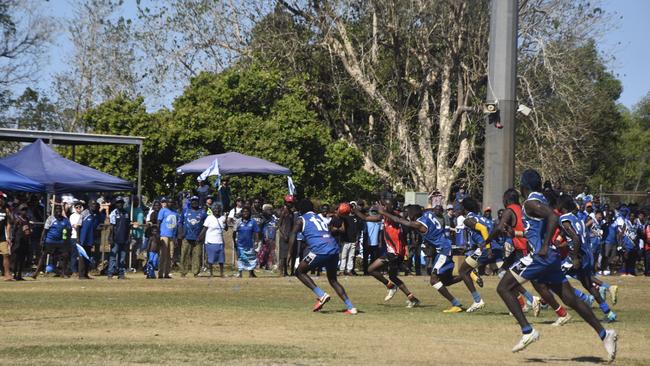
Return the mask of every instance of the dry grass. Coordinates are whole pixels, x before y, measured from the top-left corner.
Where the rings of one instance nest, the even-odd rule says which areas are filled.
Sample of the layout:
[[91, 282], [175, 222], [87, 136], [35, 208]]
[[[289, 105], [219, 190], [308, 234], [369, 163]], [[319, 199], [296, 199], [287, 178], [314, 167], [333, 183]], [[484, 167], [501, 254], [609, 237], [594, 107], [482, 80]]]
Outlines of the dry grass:
[[[595, 333], [582, 320], [575, 320], [560, 329], [549, 326], [555, 315], [548, 310], [531, 322], [542, 333], [542, 340], [520, 354], [512, 355], [509, 350], [519, 338], [518, 327], [495, 294], [496, 278], [488, 278], [481, 292], [488, 305], [483, 312], [475, 314], [444, 314], [440, 311], [449, 305], [428, 286], [424, 277], [408, 277], [407, 283], [424, 304], [421, 308], [405, 309], [403, 295], [399, 294], [388, 304], [383, 303], [384, 289], [372, 278], [345, 278], [341, 280], [361, 314], [351, 317], [338, 313], [344, 307], [338, 298], [333, 298], [322, 313], [310, 313], [313, 295], [294, 278], [222, 279], [200, 279], [144, 280], [139, 274], [126, 281], [99, 279], [89, 281], [46, 279], [30, 282], [0, 284], [0, 317], [3, 321], [0, 347], [0, 365], [213, 365], [217, 364], [250, 365], [290, 364], [295, 365], [407, 365], [500, 365], [537, 364], [556, 365], [601, 363], [606, 355]], [[643, 278], [622, 279], [615, 277], [608, 279], [621, 285], [621, 299], [615, 309], [622, 320], [613, 326], [620, 334], [618, 365], [649, 365], [650, 357], [647, 346], [650, 339], [650, 280]], [[471, 299], [463, 284], [452, 287], [452, 291], [467, 304]], [[331, 292], [324, 278], [316, 281], [327, 291]]]

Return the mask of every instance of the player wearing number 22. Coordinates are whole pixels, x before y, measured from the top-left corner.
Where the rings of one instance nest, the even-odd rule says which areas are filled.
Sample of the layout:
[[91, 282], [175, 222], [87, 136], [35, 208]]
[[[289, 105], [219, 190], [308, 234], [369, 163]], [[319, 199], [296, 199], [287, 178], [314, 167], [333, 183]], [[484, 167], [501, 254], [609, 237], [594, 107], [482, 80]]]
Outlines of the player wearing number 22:
[[316, 285], [308, 274], [309, 271], [325, 267], [329, 283], [346, 305], [345, 313], [352, 315], [357, 314], [357, 310], [348, 297], [345, 290], [337, 280], [337, 267], [339, 256], [339, 246], [329, 229], [327, 223], [318, 215], [314, 213], [313, 203], [307, 199], [303, 199], [298, 203], [297, 208], [299, 214], [293, 226], [292, 232], [289, 238], [289, 249], [293, 248], [296, 242], [296, 234], [301, 231], [308, 246], [308, 254], [303, 258], [295, 272], [298, 279], [315, 293], [317, 300], [312, 311], [319, 311], [330, 300], [330, 296]]

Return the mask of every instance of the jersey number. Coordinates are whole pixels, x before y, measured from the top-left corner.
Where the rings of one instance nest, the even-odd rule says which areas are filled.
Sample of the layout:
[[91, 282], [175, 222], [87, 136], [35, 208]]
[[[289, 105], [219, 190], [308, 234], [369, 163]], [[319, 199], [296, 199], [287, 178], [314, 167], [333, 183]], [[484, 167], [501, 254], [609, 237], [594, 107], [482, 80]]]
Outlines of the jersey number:
[[309, 221], [313, 223], [316, 227], [318, 231], [328, 231], [328, 226], [325, 222], [314, 216], [312, 216]]

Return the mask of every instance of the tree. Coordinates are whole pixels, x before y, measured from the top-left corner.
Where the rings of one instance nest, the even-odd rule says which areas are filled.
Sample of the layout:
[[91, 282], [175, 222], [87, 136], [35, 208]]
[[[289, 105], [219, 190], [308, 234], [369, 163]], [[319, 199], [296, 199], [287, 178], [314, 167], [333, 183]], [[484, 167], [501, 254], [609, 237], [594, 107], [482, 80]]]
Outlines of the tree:
[[135, 70], [136, 52], [130, 20], [114, 16], [123, 4], [123, 0], [78, 0], [74, 17], [68, 22], [68, 32], [74, 47], [74, 52], [68, 60], [69, 69], [55, 76], [55, 88], [58, 98], [58, 103], [68, 120], [66, 129], [72, 131], [78, 130], [85, 131], [87, 126], [80, 125], [81, 118], [85, 111], [103, 101], [122, 95], [135, 96], [138, 88], [138, 77]]

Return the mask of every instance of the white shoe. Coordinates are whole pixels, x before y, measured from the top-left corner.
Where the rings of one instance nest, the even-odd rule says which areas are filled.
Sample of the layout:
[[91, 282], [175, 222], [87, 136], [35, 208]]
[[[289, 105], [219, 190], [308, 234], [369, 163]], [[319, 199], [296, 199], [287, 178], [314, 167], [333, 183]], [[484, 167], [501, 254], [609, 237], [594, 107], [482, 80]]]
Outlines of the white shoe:
[[603, 341], [606, 350], [608, 354], [608, 361], [610, 362], [614, 361], [615, 357], [616, 357], [617, 345], [617, 334], [615, 330], [606, 330], [606, 335]]
[[526, 313], [530, 311], [531, 310], [531, 306], [526, 303], [525, 303], [523, 307], [522, 308], [522, 312]]
[[407, 304], [406, 308], [412, 308], [416, 307], [420, 305], [420, 303], [419, 299], [415, 298], [412, 299], [414, 300], [407, 300], [406, 304]]
[[344, 311], [344, 314], [349, 315], [354, 315], [358, 314], [358, 310], [355, 308], [350, 308], [352, 309], [348, 309]]
[[475, 312], [483, 308], [485, 305], [484, 300], [483, 302], [482, 298], [480, 302], [475, 302], [465, 311], [469, 313], [474, 312]]
[[531, 344], [536, 341], [540, 339], [540, 335], [534, 328], [531, 333], [527, 334], [524, 334], [518, 344], [517, 344], [513, 347], [512, 352], [515, 353], [520, 351], [524, 349]]
[[572, 318], [570, 314], [567, 311], [567, 315], [563, 317], [558, 317], [556, 321], [553, 324], [552, 322], [552, 326], [562, 326], [569, 322], [571, 319]]
[[603, 275], [605, 276], [609, 276], [611, 273], [611, 271], [609, 270], [605, 270], [604, 272], [603, 270]]
[[541, 298], [537, 296], [533, 296], [532, 308], [534, 317], [538, 317], [540, 313], [541, 309]]
[[397, 288], [390, 288], [392, 289], [388, 289], [388, 292], [384, 300], [384, 301], [388, 301], [392, 299], [395, 295], [397, 291]]

